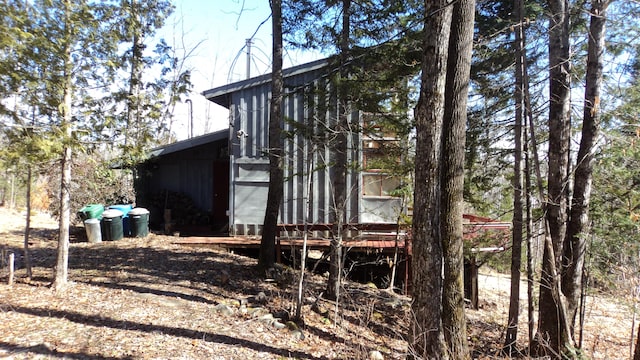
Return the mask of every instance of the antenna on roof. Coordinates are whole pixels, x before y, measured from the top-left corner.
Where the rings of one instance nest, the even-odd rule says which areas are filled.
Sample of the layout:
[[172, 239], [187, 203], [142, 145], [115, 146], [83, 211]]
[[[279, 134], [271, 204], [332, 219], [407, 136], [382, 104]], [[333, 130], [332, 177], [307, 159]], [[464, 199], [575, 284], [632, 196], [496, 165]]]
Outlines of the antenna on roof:
[[251, 58], [251, 52], [252, 38], [248, 38], [250, 39], [246, 39], [246, 47], [247, 51], [246, 64], [246, 77], [248, 80], [251, 76], [250, 72], [251, 72], [250, 68]]

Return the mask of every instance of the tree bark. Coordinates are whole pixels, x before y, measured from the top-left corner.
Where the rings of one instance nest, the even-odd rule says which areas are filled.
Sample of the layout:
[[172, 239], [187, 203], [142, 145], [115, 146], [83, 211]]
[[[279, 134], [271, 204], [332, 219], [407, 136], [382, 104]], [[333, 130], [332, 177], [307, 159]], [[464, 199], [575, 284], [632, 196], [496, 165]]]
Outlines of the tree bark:
[[61, 107], [61, 112], [62, 122], [61, 127], [64, 132], [64, 141], [63, 152], [61, 162], [61, 174], [60, 197], [59, 211], [60, 215], [58, 240], [57, 257], [52, 288], [57, 291], [61, 290], [67, 285], [68, 277], [69, 241], [70, 213], [70, 196], [72, 150], [70, 144], [72, 136], [72, 116], [71, 112], [72, 102], [72, 89], [73, 85], [72, 78], [71, 39], [71, 22], [70, 18], [71, 6], [70, 0], [65, 1], [65, 2], [65, 20], [64, 18], [65, 35], [63, 89], [63, 103]]
[[[532, 202], [531, 162], [529, 155], [529, 145], [528, 133], [525, 125], [524, 138], [524, 147], [525, 165], [524, 178], [525, 182], [524, 193], [526, 197], [526, 244], [527, 248], [526, 259], [527, 263], [526, 267], [527, 279], [527, 310], [528, 340], [528, 344], [532, 344], [534, 336], [534, 297], [533, 293], [534, 287], [534, 250], [532, 242], [534, 225], [533, 221]], [[528, 87], [525, 84], [525, 89]]]
[[[25, 266], [27, 274], [27, 277], [30, 281], [32, 277], [32, 268], [30, 251], [29, 246], [30, 231], [31, 221], [31, 203], [32, 173], [32, 169], [31, 165], [28, 165], [27, 172], [26, 197], [26, 220], [24, 236], [24, 249], [23, 247], [24, 254]], [[33, 136], [32, 134], [29, 136]]]
[[449, 359], [442, 329], [442, 246], [439, 221], [440, 211], [439, 163], [442, 127], [444, 112], [444, 95], [451, 17], [451, 8], [446, 0], [425, 1], [425, 10], [424, 47], [421, 84], [419, 100], [415, 110], [416, 132], [416, 153], [420, 155], [415, 165], [414, 208], [412, 229], [413, 243], [412, 268], [414, 273], [413, 284], [412, 320], [409, 331], [409, 356], [418, 359]]
[[514, 210], [512, 224], [511, 273], [510, 302], [506, 334], [503, 352], [510, 356], [516, 353], [516, 348], [520, 304], [519, 299], [522, 256], [523, 225], [522, 154], [523, 150], [522, 137], [522, 127], [524, 115], [524, 64], [524, 43], [523, 18], [522, 14], [523, 6], [522, 0], [514, 0], [515, 32], [514, 50], [516, 55], [515, 80], [515, 115], [514, 138], [514, 176], [513, 180], [514, 194], [513, 202]]
[[606, 11], [609, 0], [592, 0], [589, 34], [585, 98], [581, 140], [577, 157], [577, 162], [575, 170], [573, 195], [570, 216], [564, 248], [562, 288], [563, 292], [567, 298], [567, 311], [572, 331], [575, 335], [575, 327], [576, 315], [579, 309], [582, 286], [582, 278], [586, 248], [586, 235], [589, 230], [589, 205], [590, 201], [594, 158], [594, 150], [600, 127], [600, 92], [603, 75], [603, 63], [605, 40]]
[[330, 244], [330, 266], [326, 292], [328, 298], [336, 300], [336, 311], [340, 290], [342, 269], [344, 228], [346, 211], [347, 191], [346, 187], [347, 171], [347, 154], [348, 150], [347, 137], [349, 132], [347, 120], [349, 104], [348, 90], [344, 81], [348, 76], [346, 65], [350, 49], [349, 43], [350, 33], [351, 0], [342, 0], [342, 28], [340, 46], [340, 80], [337, 85], [337, 96], [338, 108], [336, 134], [334, 175], [333, 182], [333, 192], [334, 222], [332, 238]]
[[144, 47], [142, 29], [138, 16], [136, 0], [131, 0], [130, 7], [130, 14], [131, 22], [129, 25], [132, 32], [132, 42], [131, 63], [129, 87], [129, 92], [127, 102], [127, 125], [124, 131], [125, 136], [124, 141], [125, 148], [138, 144], [140, 129], [140, 92], [142, 83], [143, 63], [143, 53]]
[[475, 0], [460, 0], [454, 3], [449, 43], [445, 92], [445, 105], [443, 125], [441, 160], [442, 164], [441, 179], [442, 192], [441, 203], [441, 230], [444, 266], [444, 273], [442, 306], [443, 310], [442, 314], [444, 335], [450, 357], [457, 359], [466, 359], [470, 357], [467, 341], [466, 322], [464, 307], [464, 290], [463, 217], [463, 209], [464, 163], [467, 115], [467, 102], [473, 44], [473, 38], [475, 7]]
[[562, 247], [566, 235], [569, 157], [570, 127], [570, 87], [569, 4], [567, 0], [548, 0], [550, 9], [549, 30], [550, 101], [548, 126], [549, 132], [548, 199], [545, 206], [548, 231], [545, 241], [540, 289], [539, 318], [536, 350], [558, 358], [571, 350], [572, 344], [570, 330], [564, 325], [567, 324], [565, 302], [560, 287], [560, 279]]
[[283, 146], [281, 137], [282, 121], [282, 95], [283, 91], [282, 54], [282, 5], [281, 0], [271, 0], [272, 14], [273, 46], [273, 63], [271, 100], [269, 126], [269, 171], [270, 177], [267, 201], [263, 226], [258, 266], [260, 269], [267, 270], [275, 265], [275, 246], [277, 234], [277, 226], [279, 211], [283, 196]]
[[637, 339], [635, 345], [634, 353], [633, 356], [633, 360], [640, 360], [640, 325], [639, 325], [637, 333]]

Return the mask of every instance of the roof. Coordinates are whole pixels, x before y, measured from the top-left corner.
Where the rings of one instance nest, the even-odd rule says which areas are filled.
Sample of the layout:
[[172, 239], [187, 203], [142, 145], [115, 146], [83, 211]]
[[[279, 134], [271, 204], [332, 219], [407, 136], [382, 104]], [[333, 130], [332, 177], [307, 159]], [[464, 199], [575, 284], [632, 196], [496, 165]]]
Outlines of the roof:
[[[229, 109], [230, 103], [230, 94], [241, 90], [250, 88], [267, 83], [271, 82], [271, 73], [270, 73], [252, 78], [204, 91], [202, 94], [206, 99], [224, 107]], [[283, 70], [283, 77], [285, 78], [309, 72], [323, 68], [329, 65], [329, 59], [325, 58], [304, 64], [296, 66]]]
[[150, 157], [157, 157], [188, 149], [213, 142], [221, 140], [228, 139], [229, 135], [229, 129], [224, 129], [218, 131], [199, 136], [185, 140], [176, 142], [171, 144], [152, 149], [150, 153]]

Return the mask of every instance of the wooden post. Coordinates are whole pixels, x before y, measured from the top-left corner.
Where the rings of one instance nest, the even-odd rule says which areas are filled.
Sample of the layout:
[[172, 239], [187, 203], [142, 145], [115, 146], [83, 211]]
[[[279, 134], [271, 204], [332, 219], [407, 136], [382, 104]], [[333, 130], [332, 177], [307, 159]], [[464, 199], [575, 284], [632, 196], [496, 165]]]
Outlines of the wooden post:
[[465, 298], [469, 299], [471, 308], [477, 310], [479, 307], [478, 284], [478, 267], [476, 259], [476, 255], [473, 253], [465, 260], [464, 271], [464, 284]]
[[473, 309], [477, 310], [479, 307], [478, 283], [478, 266], [476, 262], [476, 258], [475, 255], [471, 257], [471, 280], [470, 278], [471, 284], [471, 305]]
[[172, 230], [171, 221], [171, 209], [165, 209], [164, 212], [163, 216], [164, 220], [164, 226], [165, 234], [171, 234]]
[[13, 285], [14, 281], [14, 273], [15, 269], [14, 266], [15, 254], [11, 252], [12, 253], [9, 253], [8, 265], [9, 267], [9, 274], [8, 285]]

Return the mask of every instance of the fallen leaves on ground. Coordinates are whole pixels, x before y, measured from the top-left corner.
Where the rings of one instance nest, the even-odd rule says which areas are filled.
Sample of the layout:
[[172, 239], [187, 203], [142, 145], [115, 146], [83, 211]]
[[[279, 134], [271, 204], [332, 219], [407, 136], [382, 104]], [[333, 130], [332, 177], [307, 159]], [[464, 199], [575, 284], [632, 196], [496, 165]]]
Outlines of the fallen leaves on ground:
[[[55, 223], [44, 214], [32, 220], [34, 230], [30, 241], [34, 275], [31, 281], [26, 281], [24, 268], [17, 271], [17, 283], [8, 287], [5, 267], [0, 274], [0, 313], [0, 357], [14, 359], [288, 359], [367, 359], [371, 351], [378, 351], [387, 359], [400, 359], [406, 356], [407, 319], [410, 312], [410, 299], [358, 283], [346, 282], [338, 316], [334, 313], [335, 303], [320, 298], [327, 278], [308, 273], [302, 311], [304, 322], [292, 323], [297, 289], [297, 275], [285, 277], [286, 281], [265, 281], [255, 270], [256, 261], [251, 258], [211, 249], [181, 247], [172, 243], [173, 237], [152, 234], [143, 239], [129, 239], [93, 244], [77, 241], [70, 244], [69, 285], [64, 291], [55, 292], [48, 287], [56, 255]], [[475, 357], [483, 359], [498, 359], [504, 335], [508, 305], [509, 278], [495, 273], [483, 273], [480, 279], [481, 310], [467, 310], [470, 343]], [[618, 358], [629, 351], [632, 312], [630, 307], [606, 297], [588, 297], [587, 302], [587, 320], [583, 345], [586, 355], [594, 359]], [[0, 244], [21, 255], [23, 216], [0, 208]], [[523, 309], [518, 347], [524, 350], [527, 336], [526, 313]], [[230, 312], [220, 311], [222, 303]]]

